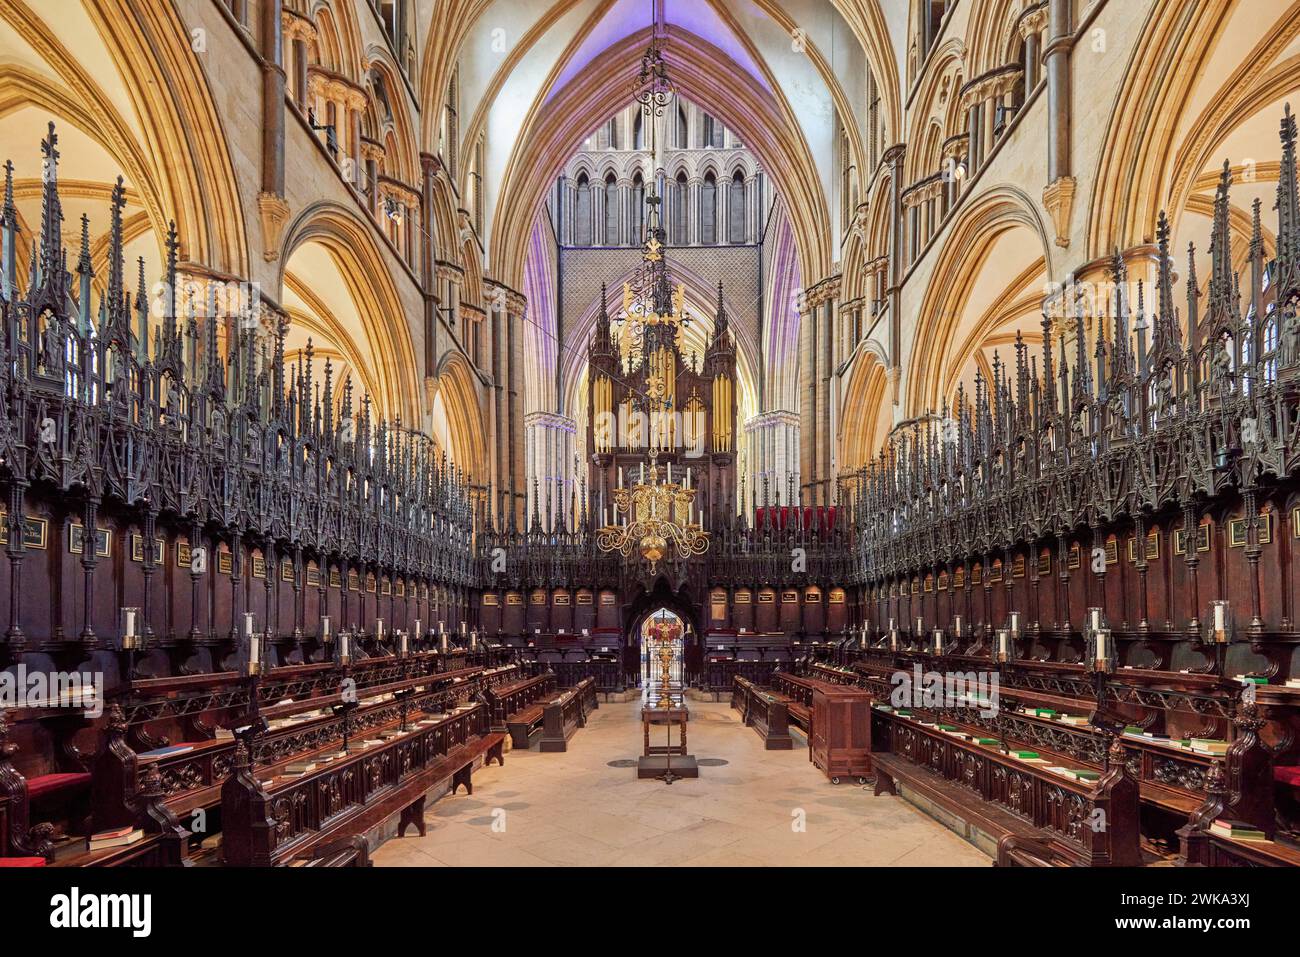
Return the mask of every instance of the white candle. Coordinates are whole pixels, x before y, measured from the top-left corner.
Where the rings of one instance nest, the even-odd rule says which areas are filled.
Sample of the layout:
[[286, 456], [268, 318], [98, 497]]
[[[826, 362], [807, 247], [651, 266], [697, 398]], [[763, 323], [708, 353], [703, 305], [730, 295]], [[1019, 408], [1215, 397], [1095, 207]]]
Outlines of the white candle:
[[685, 488], [691, 488], [692, 472], [691, 467], [688, 466], [686, 471]]
[[934, 632], [934, 645], [936, 653], [942, 653], [943, 639], [943, 635], [941, 629], [936, 628]]
[[954, 621], [954, 630], [955, 636], [959, 638], [962, 637], [963, 631], [962, 633], [963, 622], [961, 616], [955, 616]]
[[245, 630], [246, 636], [252, 636], [254, 629], [254, 617], [253, 613], [249, 612], [245, 614], [245, 623], [246, 627]]
[[441, 636], [445, 630], [445, 621], [439, 621], [438, 631]]
[[1225, 627], [1225, 607], [1222, 603], [1216, 602], [1214, 606], [1214, 619], [1216, 631], [1222, 632]]
[[405, 657], [407, 653], [407, 636], [404, 632], [400, 634], [400, 640], [399, 647], [401, 656]]
[[1095, 631], [1101, 628], [1101, 608], [1090, 608], [1091, 626]]
[[340, 634], [339, 649], [341, 658], [345, 658], [348, 657], [348, 632], [344, 632]]
[[250, 665], [255, 666], [260, 661], [259, 650], [259, 638], [254, 634], [249, 637], [249, 659]]
[[420, 619], [416, 619], [414, 623], [414, 634], [418, 640], [422, 634], [422, 623]]
[[322, 637], [327, 640], [330, 636], [330, 630], [331, 620], [329, 616], [322, 616], [321, 620], [322, 630]]
[[384, 625], [382, 619], [376, 619], [375, 623], [377, 640], [378, 639], [382, 640], [384, 632]]
[[1107, 657], [1106, 644], [1107, 646], [1107, 636], [1105, 632], [1099, 630], [1096, 635], [1096, 659], [1099, 663], [1104, 661]]
[[672, 481], [672, 464], [670, 461], [667, 465], [667, 481], [670, 485]]
[[125, 637], [130, 638], [135, 638], [135, 609], [126, 609], [125, 618]]
[[620, 466], [618, 469], [618, 475], [617, 486], [620, 490], [623, 486], [623, 467]]

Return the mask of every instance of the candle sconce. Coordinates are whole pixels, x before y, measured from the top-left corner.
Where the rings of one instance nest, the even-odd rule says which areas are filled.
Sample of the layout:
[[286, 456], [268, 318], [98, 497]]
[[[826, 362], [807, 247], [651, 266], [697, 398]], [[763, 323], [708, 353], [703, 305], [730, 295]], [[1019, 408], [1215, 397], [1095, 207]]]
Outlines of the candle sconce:
[[1002, 665], [1010, 663], [1014, 657], [1014, 645], [1012, 641], [1011, 634], [1007, 628], [997, 630], [995, 638], [994, 657], [998, 664]]
[[336, 663], [341, 666], [346, 667], [351, 663], [350, 642], [351, 636], [347, 630], [339, 633], [339, 639], [336, 646]]
[[1103, 674], [1114, 673], [1117, 657], [1113, 636], [1109, 628], [1103, 609], [1099, 607], [1090, 607], [1087, 611], [1087, 616], [1084, 637], [1084, 667], [1089, 673], [1099, 672]]
[[247, 677], [254, 677], [262, 674], [261, 646], [262, 636], [257, 634], [249, 635], [249, 640], [246, 644], [246, 652], [243, 662], [243, 674]]
[[121, 650], [133, 652], [143, 650], [144, 644], [144, 637], [138, 630], [138, 626], [141, 622], [140, 609], [136, 607], [123, 607], [120, 611], [121, 622], [120, 627], [121, 640], [120, 645]]
[[1116, 662], [1114, 637], [1110, 629], [1104, 627], [1097, 629], [1090, 629], [1086, 641], [1085, 668], [1090, 672], [1096, 672], [1104, 674], [1113, 674], [1116, 669]]
[[940, 628], [936, 627], [933, 631], [932, 636], [932, 651], [934, 655], [941, 656], [945, 654], [944, 641], [944, 631]]
[[1234, 640], [1234, 633], [1230, 601], [1219, 599], [1211, 602], [1210, 614], [1203, 633], [1202, 643], [1213, 648], [1215, 674], [1223, 675], [1226, 665], [1226, 657], [1228, 648]]

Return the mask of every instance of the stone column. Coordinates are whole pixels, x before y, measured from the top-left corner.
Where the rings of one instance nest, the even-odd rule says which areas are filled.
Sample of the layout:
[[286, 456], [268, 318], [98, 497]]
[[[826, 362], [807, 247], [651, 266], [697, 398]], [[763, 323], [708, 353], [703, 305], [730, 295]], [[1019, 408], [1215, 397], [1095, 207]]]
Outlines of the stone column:
[[262, 142], [261, 147], [261, 177], [258, 204], [262, 230], [264, 261], [273, 261], [279, 258], [280, 233], [290, 211], [284, 197], [285, 171], [285, 74], [283, 66], [282, 13], [281, 0], [263, 0], [261, 7], [260, 37]]
[[[798, 488], [800, 484], [800, 417], [795, 413], [783, 410], [759, 413], [745, 421], [744, 429], [748, 439], [748, 466], [746, 472], [746, 502], [740, 503], [745, 507], [774, 504], [778, 488], [783, 498], [787, 487], [787, 476], [793, 476], [793, 486]], [[768, 477], [767, 499], [764, 498], [764, 476]]]
[[889, 291], [890, 301], [890, 327], [889, 342], [891, 367], [898, 369], [901, 364], [901, 323], [899, 298], [902, 274], [904, 270], [903, 259], [903, 228], [901, 198], [902, 188], [903, 162], [906, 148], [904, 144], [897, 144], [886, 151], [883, 160], [891, 167], [891, 220], [892, 230], [889, 253], [890, 257]]
[[688, 194], [687, 205], [687, 245], [698, 245], [701, 240], [701, 222], [702, 218], [701, 199], [701, 179], [693, 174], [689, 179], [687, 185]]
[[1073, 43], [1071, 0], [1048, 0], [1048, 40], [1043, 54], [1048, 90], [1048, 183], [1044, 190], [1043, 201], [1055, 225], [1057, 246], [1068, 246], [1075, 182], [1071, 169], [1071, 84], [1070, 55]]
[[[577, 426], [576, 421], [569, 417], [548, 412], [533, 412], [526, 416], [524, 422], [525, 427], [527, 512], [530, 522], [534, 507], [533, 495], [538, 495], [537, 510], [542, 515], [543, 527], [550, 531], [553, 527], [552, 512], [557, 516], [568, 507], [575, 438]], [[565, 522], [572, 528], [572, 516], [565, 513]], [[548, 510], [548, 499], [552, 504]]]
[[506, 352], [508, 357], [506, 414], [507, 422], [507, 473], [509, 477], [509, 488], [514, 496], [517, 520], [523, 522], [525, 518], [519, 498], [524, 489], [525, 480], [522, 451], [523, 433], [523, 410], [522, 377], [524, 341], [523, 320], [526, 302], [523, 296], [513, 291], [507, 291]]
[[[435, 375], [438, 351], [437, 344], [435, 251], [432, 228], [433, 218], [432, 212], [438, 171], [442, 168], [440, 161], [429, 153], [421, 153], [420, 160], [422, 182], [421, 209], [421, 219], [425, 226], [426, 236], [421, 244], [420, 259], [420, 273], [423, 297], [425, 341], [423, 374], [426, 379]], [[367, 159], [366, 176], [371, 175], [370, 163]]]
[[1047, 23], [1048, 11], [1045, 5], [1022, 17], [1018, 24], [1019, 31], [1025, 43], [1025, 87], [1027, 96], [1036, 87], [1041, 76], [1042, 32]]

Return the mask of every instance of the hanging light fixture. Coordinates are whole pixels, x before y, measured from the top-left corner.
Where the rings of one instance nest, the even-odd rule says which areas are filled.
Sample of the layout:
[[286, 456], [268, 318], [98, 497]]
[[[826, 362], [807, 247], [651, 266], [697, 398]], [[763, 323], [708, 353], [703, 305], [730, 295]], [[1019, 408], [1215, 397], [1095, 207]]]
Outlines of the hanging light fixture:
[[632, 91], [633, 98], [649, 116], [656, 118], [661, 116], [676, 94], [675, 86], [669, 74], [663, 55], [663, 49], [665, 37], [661, 36], [658, 14], [658, 0], [651, 0], [652, 12], [650, 41], [642, 57], [639, 70]]
[[629, 558], [635, 553], [650, 565], [650, 575], [656, 574], [659, 561], [703, 555], [709, 549], [710, 539], [701, 522], [693, 521], [693, 503], [697, 490], [691, 485], [689, 468], [684, 482], [679, 484], [672, 481], [670, 464], [666, 482], [659, 482], [659, 469], [651, 459], [649, 467], [641, 466], [639, 480], [629, 488], [623, 487], [621, 469], [618, 488], [614, 491], [615, 512], [624, 515], [621, 525], [617, 521], [598, 530], [596, 542], [602, 552], [619, 552]]

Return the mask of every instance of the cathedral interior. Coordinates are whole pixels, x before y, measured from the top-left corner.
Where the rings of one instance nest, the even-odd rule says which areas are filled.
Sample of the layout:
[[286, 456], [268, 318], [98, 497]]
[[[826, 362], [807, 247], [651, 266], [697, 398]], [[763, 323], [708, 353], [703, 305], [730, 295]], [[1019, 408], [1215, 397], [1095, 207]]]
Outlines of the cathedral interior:
[[[0, 856], [0, 868], [737, 865], [1243, 868], [1300, 865], [1300, 198], [1293, 99], [1300, 107], [1300, 1], [1201, 0], [0, 0]], [[577, 793], [591, 810], [580, 822], [559, 811]]]

